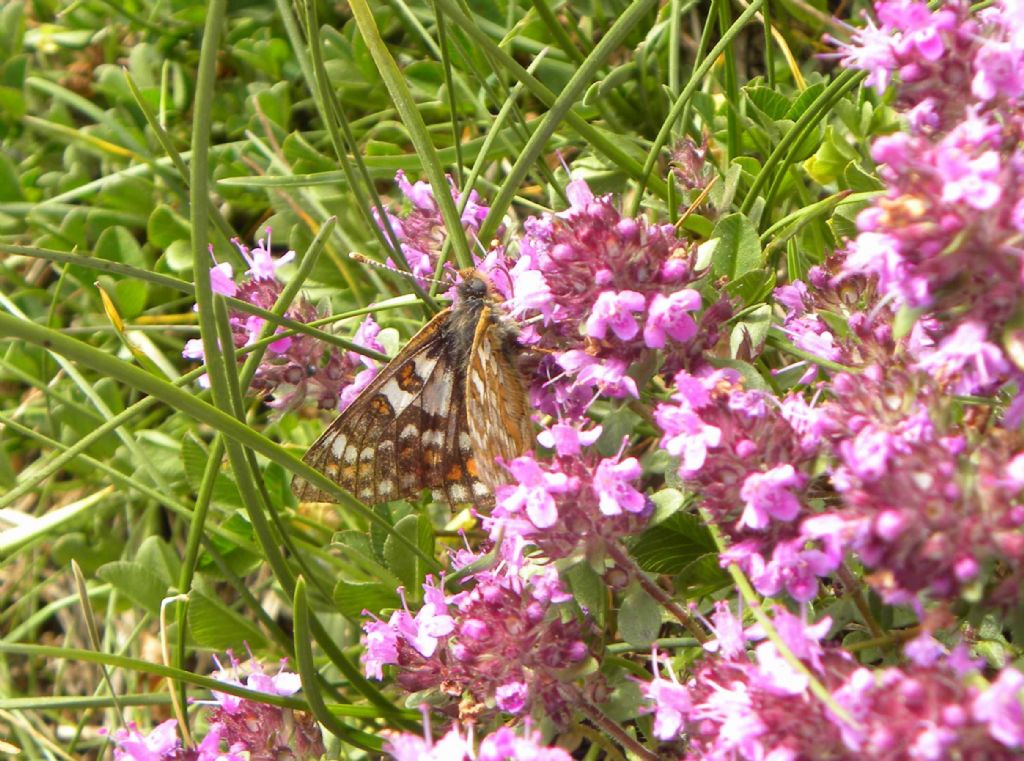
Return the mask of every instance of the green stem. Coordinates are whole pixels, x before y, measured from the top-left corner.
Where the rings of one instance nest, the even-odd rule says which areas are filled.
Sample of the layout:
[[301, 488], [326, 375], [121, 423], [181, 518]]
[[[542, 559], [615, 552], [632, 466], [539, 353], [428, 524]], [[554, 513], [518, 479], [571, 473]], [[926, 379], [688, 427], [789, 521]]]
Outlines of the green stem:
[[408, 131], [414, 147], [421, 160], [446, 227], [447, 234], [460, 267], [473, 267], [473, 261], [463, 227], [452, 197], [448, 182], [423, 118], [416, 105], [405, 79], [382, 39], [374, 17], [366, 0], [350, 0], [349, 4], [357, 25], [403, 123]]
[[[727, 567], [728, 572], [733, 579], [741, 596], [762, 628], [766, 636], [775, 646], [780, 654], [787, 663], [808, 680], [808, 690], [837, 717], [852, 727], [857, 727], [858, 723], [854, 719], [835, 699], [827, 688], [810, 669], [792, 651], [777, 631], [772, 620], [766, 613], [757, 594], [743, 572], [736, 563], [730, 563]], [[720, 532], [708, 513], [702, 509], [701, 513], [714, 539], [720, 553], [725, 551], [725, 544]]]
[[[716, 60], [760, 8], [765, 0], [752, 0], [750, 5], [722, 35], [722, 37], [695, 68], [687, 84], [674, 103], [661, 129], [655, 139], [644, 163], [640, 180], [643, 185], [649, 185], [653, 180], [651, 174], [661, 152], [669, 140], [677, 120], [689, 103], [693, 95]], [[631, 215], [636, 215], [643, 193], [638, 193], [632, 205]]]
[[488, 241], [495, 235], [523, 180], [562, 121], [566, 118], [606, 61], [620, 46], [632, 30], [647, 14], [655, 0], [634, 0], [615, 22], [584, 62], [576, 71], [546, 113], [540, 126], [532, 135], [516, 161], [506, 175], [497, 196], [493, 199], [487, 217], [481, 225], [479, 235], [481, 240]]

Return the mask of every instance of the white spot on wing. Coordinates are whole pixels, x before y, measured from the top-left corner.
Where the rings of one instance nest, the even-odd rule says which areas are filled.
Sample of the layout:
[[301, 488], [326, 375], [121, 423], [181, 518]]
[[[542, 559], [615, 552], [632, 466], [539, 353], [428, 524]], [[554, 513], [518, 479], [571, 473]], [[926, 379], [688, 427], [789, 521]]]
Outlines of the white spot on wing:
[[400, 434], [400, 438], [404, 440], [407, 439], [416, 438], [419, 432], [417, 427], [413, 424], [407, 424], [403, 429]]
[[358, 493], [360, 500], [364, 501], [368, 501], [373, 498], [374, 494], [372, 487], [367, 486], [360, 489]]
[[435, 447], [439, 448], [443, 446], [444, 442], [444, 435], [442, 431], [436, 430], [428, 430], [423, 432], [422, 437], [422, 442], [425, 447]]
[[382, 496], [386, 497], [392, 493], [394, 489], [394, 482], [389, 479], [382, 479], [378, 484], [378, 491]]
[[350, 465], [355, 464], [358, 458], [358, 451], [356, 447], [350, 444], [345, 450], [343, 459], [346, 464]]
[[470, 491], [462, 484], [454, 484], [449, 487], [450, 498], [457, 502], [464, 502], [470, 500]]
[[341, 459], [347, 443], [347, 436], [339, 434], [334, 440], [331, 447], [332, 453], [335, 459]]
[[360, 462], [370, 462], [374, 459], [375, 451], [374, 447], [365, 447], [360, 453], [359, 458]]
[[468, 453], [472, 451], [472, 439], [470, 435], [464, 431], [459, 434], [459, 446], [461, 451]]
[[448, 414], [452, 395], [452, 385], [447, 377], [442, 377], [441, 379], [424, 387], [420, 401], [423, 410], [429, 414], [443, 416]]
[[475, 481], [472, 487], [473, 495], [478, 498], [486, 497], [490, 495], [490, 491], [487, 486], [482, 483], [483, 482]]
[[[402, 389], [397, 378], [393, 377], [381, 387], [381, 392], [392, 406], [394, 416], [396, 416], [409, 406], [416, 397], [418, 393], [411, 393]], [[426, 379], [433, 370], [438, 361], [438, 357], [429, 357], [425, 353], [416, 356], [413, 361], [416, 373], [421, 379]]]

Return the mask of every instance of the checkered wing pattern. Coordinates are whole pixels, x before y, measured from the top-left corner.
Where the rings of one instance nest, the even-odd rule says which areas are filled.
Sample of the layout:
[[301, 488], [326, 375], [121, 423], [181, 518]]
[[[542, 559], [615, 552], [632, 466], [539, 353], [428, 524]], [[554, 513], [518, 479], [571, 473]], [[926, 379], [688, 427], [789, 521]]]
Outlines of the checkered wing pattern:
[[503, 343], [514, 339], [500, 319], [489, 313], [492, 307], [487, 307], [478, 324], [470, 353], [466, 378], [466, 407], [469, 431], [480, 480], [492, 491], [496, 485], [507, 482], [508, 473], [495, 459], [499, 457], [507, 463], [531, 448], [532, 434], [527, 393], [520, 375]]
[[[417, 496], [423, 489], [441, 486], [440, 466], [430, 467], [427, 456], [434, 448], [439, 421], [449, 416], [462, 394], [455, 369], [443, 361], [443, 327], [451, 311], [447, 308], [434, 317], [378, 375], [307, 451], [304, 461], [368, 504]], [[331, 495], [296, 477], [291, 484], [294, 492], [301, 501], [336, 501]]]
[[[492, 489], [504, 480], [505, 470], [495, 461], [498, 456], [507, 462], [529, 448], [532, 434], [525, 388], [512, 359], [518, 349], [515, 327], [493, 309], [497, 298], [487, 278], [471, 270], [464, 270], [457, 303], [433, 318], [335, 421], [305, 455], [304, 461], [365, 502], [374, 503], [416, 497], [424, 489], [431, 489], [437, 499], [445, 499], [451, 504], [472, 503], [480, 507], [493, 503]], [[302, 501], [334, 501], [332, 496], [297, 477], [291, 487]]]

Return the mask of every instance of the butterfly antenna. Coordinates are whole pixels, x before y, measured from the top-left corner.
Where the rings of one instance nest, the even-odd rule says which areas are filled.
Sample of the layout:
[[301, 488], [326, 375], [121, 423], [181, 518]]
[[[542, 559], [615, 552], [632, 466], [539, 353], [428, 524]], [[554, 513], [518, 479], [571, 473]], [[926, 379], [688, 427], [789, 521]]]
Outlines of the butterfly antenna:
[[369, 265], [388, 271], [394, 274], [425, 283], [437, 284], [441, 286], [451, 286], [450, 282], [436, 279], [399, 269], [391, 265], [379, 262], [359, 252], [350, 252], [348, 257], [362, 264]]

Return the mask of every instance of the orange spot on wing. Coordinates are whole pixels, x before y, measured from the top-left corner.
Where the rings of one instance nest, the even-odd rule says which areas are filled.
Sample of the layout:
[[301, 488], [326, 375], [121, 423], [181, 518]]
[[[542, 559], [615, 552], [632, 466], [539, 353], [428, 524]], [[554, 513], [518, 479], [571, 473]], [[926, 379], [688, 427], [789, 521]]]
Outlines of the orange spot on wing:
[[461, 466], [457, 463], [454, 463], [451, 467], [446, 475], [446, 479], [450, 481], [461, 481], [463, 477], [463, 471]]
[[403, 391], [412, 392], [419, 390], [423, 385], [423, 379], [417, 375], [414, 364], [411, 362], [401, 367], [397, 374], [398, 385]]
[[471, 457], [466, 460], [465, 463], [466, 470], [471, 477], [475, 478], [478, 476], [478, 472], [476, 464], [475, 459]]

